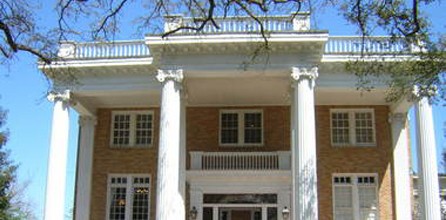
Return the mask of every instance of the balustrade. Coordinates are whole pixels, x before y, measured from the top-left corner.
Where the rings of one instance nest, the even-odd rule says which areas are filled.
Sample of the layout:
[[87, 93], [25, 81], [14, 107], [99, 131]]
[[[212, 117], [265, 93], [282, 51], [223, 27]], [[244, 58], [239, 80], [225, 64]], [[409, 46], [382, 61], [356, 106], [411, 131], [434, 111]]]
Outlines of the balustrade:
[[150, 55], [149, 50], [147, 46], [143, 40], [138, 41], [126, 41], [104, 42], [90, 42], [82, 43], [66, 42], [62, 44], [59, 52], [59, 56], [63, 58], [70, 59], [95, 59], [118, 58], [128, 58], [147, 57]]
[[191, 152], [191, 169], [194, 170], [285, 170], [290, 169], [290, 153], [283, 151], [276, 152]]

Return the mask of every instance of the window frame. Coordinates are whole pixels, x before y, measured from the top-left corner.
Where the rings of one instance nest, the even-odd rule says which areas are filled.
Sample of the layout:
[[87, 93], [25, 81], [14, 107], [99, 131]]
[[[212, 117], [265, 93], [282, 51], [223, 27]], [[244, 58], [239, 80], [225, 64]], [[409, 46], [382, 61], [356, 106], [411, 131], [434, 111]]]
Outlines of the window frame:
[[[107, 192], [106, 199], [107, 197], [106, 204], [106, 220], [110, 220], [110, 214], [111, 196], [111, 190], [112, 186], [111, 179], [114, 178], [126, 178], [128, 183], [120, 185], [125, 185], [126, 193], [125, 220], [133, 219], [133, 209], [132, 211], [133, 205], [133, 189], [138, 186], [141, 186], [141, 184], [134, 184], [133, 181], [134, 178], [149, 178], [149, 182], [148, 187], [149, 188], [148, 195], [148, 216], [147, 220], [150, 220], [151, 210], [152, 200], [151, 202], [152, 197], [151, 193], [152, 189], [152, 179], [150, 174], [120, 174], [115, 173], [111, 174], [108, 174], [107, 179]], [[130, 203], [132, 205], [126, 205]]]
[[[373, 108], [334, 108], [330, 110], [330, 137], [331, 145], [337, 147], [377, 147], [376, 140], [376, 121], [375, 112]], [[357, 143], [356, 138], [357, 136], [355, 131], [356, 129], [356, 124], [355, 113], [371, 113], [372, 127], [372, 142], [368, 143]], [[333, 113], [348, 113], [348, 119], [349, 127], [348, 125], [349, 135], [349, 143], [334, 143], [333, 122]]]
[[[264, 145], [264, 117], [263, 110], [261, 109], [224, 109], [219, 111], [219, 145], [223, 147], [260, 147]], [[260, 143], [245, 143], [245, 114], [249, 114], [250, 113], [258, 113], [260, 114], [261, 122], [261, 139]], [[230, 113], [228, 114], [234, 113], [238, 114], [238, 119], [237, 123], [238, 123], [237, 129], [238, 133], [238, 138], [237, 143], [222, 143], [222, 115], [228, 113]]]
[[[379, 177], [377, 173], [333, 173], [331, 178], [332, 190], [332, 218], [335, 220], [336, 214], [335, 186], [347, 186], [351, 187], [352, 193], [352, 214], [354, 220], [360, 220], [361, 208], [359, 202], [359, 186], [362, 184], [358, 184], [358, 178], [363, 177], [374, 177], [374, 183], [369, 186], [374, 187], [375, 191], [376, 199], [376, 211], [377, 215], [375, 220], [380, 220], [380, 209], [379, 186], [379, 181], [378, 177]], [[334, 181], [335, 177], [349, 177], [351, 182], [349, 183], [345, 183], [335, 184]]]
[[[115, 110], [117, 111], [112, 111], [111, 115], [110, 130], [110, 146], [113, 148], [148, 148], [153, 146], [154, 142], [154, 124], [155, 120], [154, 115], [154, 111], [152, 110]], [[114, 144], [114, 130], [115, 116], [118, 115], [128, 115], [130, 116], [129, 139], [129, 143], [127, 144]], [[151, 142], [148, 144], [136, 144], [136, 127], [137, 123], [136, 116], [141, 114], [150, 115], [151, 115], [152, 118], [151, 125], [150, 129], [152, 133], [151, 136]]]

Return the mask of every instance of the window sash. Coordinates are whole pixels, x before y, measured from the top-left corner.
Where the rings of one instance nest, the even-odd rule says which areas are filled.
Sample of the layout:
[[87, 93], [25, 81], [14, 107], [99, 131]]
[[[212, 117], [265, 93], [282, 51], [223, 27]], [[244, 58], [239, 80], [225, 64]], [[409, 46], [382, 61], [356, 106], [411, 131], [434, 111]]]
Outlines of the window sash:
[[333, 146], [375, 146], [376, 144], [375, 118], [373, 109], [330, 109], [331, 137], [331, 142]]
[[149, 220], [150, 216], [150, 176], [146, 175], [121, 175], [116, 174], [109, 176], [108, 187], [107, 218], [109, 220]]
[[[145, 147], [152, 146], [153, 142], [154, 132], [153, 128], [154, 126], [154, 117], [153, 111], [113, 111], [112, 113], [111, 132], [110, 145], [114, 147]], [[126, 119], [123, 123], [121, 119]]]
[[[379, 212], [377, 174], [335, 174], [333, 177], [333, 219], [343, 219], [361, 220], [365, 219], [370, 220], [375, 220], [379, 219]], [[345, 201], [346, 199], [350, 199], [350, 201]], [[352, 181], [344, 181], [349, 179]]]
[[263, 111], [259, 110], [221, 110], [220, 113], [220, 127], [219, 139], [220, 145], [225, 146], [259, 146], [263, 145]]

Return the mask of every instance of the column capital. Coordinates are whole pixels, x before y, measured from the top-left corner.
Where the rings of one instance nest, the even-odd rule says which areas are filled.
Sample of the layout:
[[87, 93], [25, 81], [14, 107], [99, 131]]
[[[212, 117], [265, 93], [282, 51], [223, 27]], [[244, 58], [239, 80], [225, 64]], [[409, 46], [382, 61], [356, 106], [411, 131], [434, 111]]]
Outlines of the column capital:
[[418, 100], [425, 97], [429, 98], [434, 97], [437, 93], [437, 86], [433, 85], [428, 86], [422, 85], [416, 85], [413, 87], [412, 94], [412, 99], [414, 100]]
[[318, 76], [318, 67], [314, 65], [299, 65], [301, 66], [296, 66], [292, 67], [292, 69], [291, 78], [297, 81], [301, 80], [302, 78], [306, 78], [311, 80], [315, 80]]
[[60, 101], [69, 103], [71, 95], [70, 94], [70, 90], [66, 90], [62, 92], [54, 91], [52, 91], [48, 93], [47, 98], [50, 102], [55, 102]]
[[173, 80], [179, 83], [181, 83], [184, 77], [183, 75], [183, 71], [182, 69], [166, 70], [159, 69], [157, 74], [156, 77], [158, 81], [162, 83], [166, 81], [167, 80]]
[[404, 113], [399, 112], [395, 113], [389, 113], [388, 118], [389, 123], [402, 123], [402, 124], [406, 123], [407, 117], [407, 113]]
[[94, 116], [81, 115], [78, 120], [78, 124], [82, 127], [86, 126], [90, 124], [96, 125], [97, 123], [97, 118]]

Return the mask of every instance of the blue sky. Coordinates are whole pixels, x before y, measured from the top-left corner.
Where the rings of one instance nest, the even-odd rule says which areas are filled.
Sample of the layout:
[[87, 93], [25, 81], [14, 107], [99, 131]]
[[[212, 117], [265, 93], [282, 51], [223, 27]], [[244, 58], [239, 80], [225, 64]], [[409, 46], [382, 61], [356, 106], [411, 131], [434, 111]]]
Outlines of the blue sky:
[[[50, 85], [37, 69], [35, 58], [25, 54], [20, 54], [9, 67], [0, 66], [0, 106], [9, 111], [8, 115], [7, 126], [10, 132], [10, 140], [6, 146], [11, 152], [11, 158], [20, 165], [18, 173], [19, 184], [29, 184], [23, 192], [24, 198], [29, 201], [38, 219], [42, 219], [43, 212], [46, 178], [48, 151], [51, 127], [52, 109], [52, 104], [46, 100], [46, 92]], [[72, 206], [74, 190], [75, 160], [78, 131], [77, 114], [71, 110], [69, 158], [67, 168], [67, 214]], [[317, 20], [318, 28], [330, 30], [330, 34], [339, 35], [355, 34], [349, 28], [345, 27], [341, 21], [331, 18], [336, 16], [328, 12]], [[434, 113], [435, 126], [436, 134], [437, 151], [438, 155], [446, 145], [446, 140], [443, 134], [444, 130], [443, 124], [446, 120], [446, 108], [442, 106], [434, 106]], [[442, 5], [434, 4], [429, 13], [433, 20], [434, 28], [440, 32], [445, 33], [446, 16], [440, 10], [446, 6], [444, 2]]]

